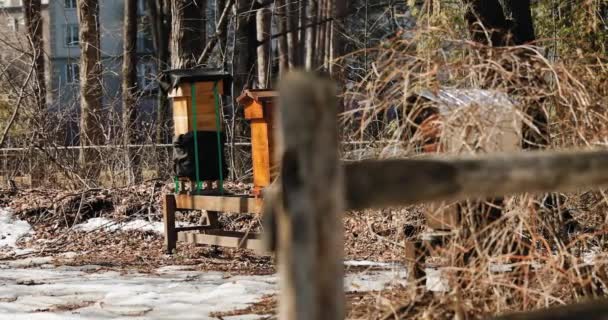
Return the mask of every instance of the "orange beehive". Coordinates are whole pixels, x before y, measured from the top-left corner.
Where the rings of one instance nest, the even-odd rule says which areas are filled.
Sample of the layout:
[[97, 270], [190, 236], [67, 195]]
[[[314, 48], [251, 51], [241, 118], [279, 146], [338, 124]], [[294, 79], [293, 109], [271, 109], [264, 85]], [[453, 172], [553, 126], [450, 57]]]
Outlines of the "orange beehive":
[[275, 149], [273, 136], [274, 110], [274, 100], [278, 95], [278, 91], [268, 90], [245, 90], [237, 99], [238, 103], [244, 107], [244, 115], [246, 119], [250, 121], [251, 134], [253, 172], [254, 194], [259, 196], [262, 189], [268, 186], [276, 175], [278, 167], [275, 161], [274, 153]]

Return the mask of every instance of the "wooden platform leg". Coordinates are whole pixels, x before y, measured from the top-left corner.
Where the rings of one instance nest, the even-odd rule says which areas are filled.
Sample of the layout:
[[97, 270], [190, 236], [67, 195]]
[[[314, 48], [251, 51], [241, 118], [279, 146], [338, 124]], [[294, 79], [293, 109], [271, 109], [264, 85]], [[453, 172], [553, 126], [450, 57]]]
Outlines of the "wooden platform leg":
[[214, 229], [220, 228], [219, 227], [219, 213], [216, 211], [207, 211], [207, 219], [209, 226], [209, 228]]
[[176, 205], [175, 196], [172, 194], [166, 194], [163, 200], [163, 208], [164, 228], [165, 240], [164, 244], [166, 253], [172, 254], [176, 248], [177, 237], [177, 233], [175, 228], [175, 217]]
[[425, 268], [425, 262], [428, 252], [425, 247], [423, 241], [420, 240], [410, 241], [405, 240], [405, 250], [406, 264], [408, 275], [408, 281], [413, 284], [417, 285], [417, 282], [424, 278], [426, 276], [424, 268]]

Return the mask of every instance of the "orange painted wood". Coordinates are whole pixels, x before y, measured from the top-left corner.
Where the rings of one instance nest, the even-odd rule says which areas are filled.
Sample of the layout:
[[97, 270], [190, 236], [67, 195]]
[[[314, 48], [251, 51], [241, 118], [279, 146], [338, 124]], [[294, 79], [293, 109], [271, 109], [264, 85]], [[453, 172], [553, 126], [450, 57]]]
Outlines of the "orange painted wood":
[[269, 133], [270, 133], [268, 123], [262, 119], [262, 120], [256, 119], [251, 122], [252, 159], [253, 165], [253, 177], [254, 187], [261, 188], [268, 186], [271, 181], [270, 168], [271, 164], [270, 160]]
[[245, 119], [250, 120], [259, 119], [263, 119], [264, 117], [264, 109], [263, 105], [255, 100], [252, 100], [251, 103], [245, 106], [244, 113]]
[[275, 124], [274, 117], [275, 113], [274, 106], [274, 100], [270, 99], [264, 104], [265, 116], [265, 121], [268, 125], [268, 135], [267, 137], [269, 149], [270, 173], [270, 180], [271, 182], [275, 179], [278, 174], [279, 169], [280, 165], [277, 160], [276, 153], [274, 134], [274, 130]]
[[278, 95], [277, 91], [269, 90], [245, 90], [237, 100], [244, 108], [245, 119], [250, 120], [252, 151], [254, 195], [259, 196], [262, 189], [268, 186], [276, 176], [278, 171], [278, 166], [275, 159], [275, 153], [273, 133], [274, 119], [274, 112], [273, 108], [274, 100]]

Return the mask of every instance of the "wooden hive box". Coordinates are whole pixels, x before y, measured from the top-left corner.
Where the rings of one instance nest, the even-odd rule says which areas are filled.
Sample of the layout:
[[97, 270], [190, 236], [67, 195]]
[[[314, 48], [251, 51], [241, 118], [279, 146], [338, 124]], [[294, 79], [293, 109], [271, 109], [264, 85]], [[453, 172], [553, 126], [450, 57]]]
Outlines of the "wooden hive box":
[[[218, 98], [228, 92], [231, 84], [231, 79], [229, 74], [213, 69], [197, 69], [193, 70], [172, 70], [168, 72], [171, 79], [171, 87], [169, 94], [172, 104], [174, 127], [174, 135], [178, 136], [195, 130], [200, 131], [223, 131], [223, 121], [219, 121], [219, 126], [216, 118], [221, 115], [216, 113], [214, 87], [217, 87]], [[193, 97], [196, 105], [195, 108], [192, 107]], [[196, 121], [194, 121], [194, 112], [196, 112]], [[218, 109], [218, 113], [222, 113]]]
[[245, 90], [237, 99], [238, 103], [244, 107], [244, 115], [246, 119], [250, 121], [251, 133], [253, 173], [254, 195], [259, 196], [262, 190], [269, 185], [276, 176], [278, 171], [278, 165], [275, 159], [275, 148], [273, 134], [275, 98], [278, 96], [278, 92], [273, 90]]

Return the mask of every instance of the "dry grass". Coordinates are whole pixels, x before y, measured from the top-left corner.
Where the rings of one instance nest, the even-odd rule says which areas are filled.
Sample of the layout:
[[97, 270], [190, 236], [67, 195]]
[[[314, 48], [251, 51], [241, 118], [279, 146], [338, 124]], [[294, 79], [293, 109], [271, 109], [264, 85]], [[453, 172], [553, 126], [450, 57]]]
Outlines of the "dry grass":
[[[418, 117], [424, 109], [430, 107], [430, 102], [414, 98], [423, 88], [435, 93], [441, 89], [483, 89], [508, 94], [524, 127], [512, 128], [523, 133], [531, 147], [542, 147], [538, 138], [542, 128], [536, 121], [541, 114], [548, 118], [549, 143], [546, 147], [552, 149], [605, 147], [608, 130], [608, 56], [580, 52], [553, 62], [546, 59], [541, 45], [493, 48], [469, 41], [450, 29], [433, 26], [383, 44], [374, 51], [375, 61], [358, 82], [352, 83], [344, 97], [347, 107], [342, 117], [344, 139], [361, 143], [345, 146], [344, 155], [354, 158], [381, 158], [397, 156], [417, 156], [424, 139]], [[607, 257], [605, 253], [606, 215], [606, 199], [604, 191], [588, 191], [557, 196], [553, 207], [539, 195], [523, 195], [504, 198], [501, 217], [483, 222], [476, 205], [465, 205], [463, 226], [444, 245], [433, 252], [446, 266], [443, 271], [450, 284], [450, 290], [431, 298], [409, 299], [425, 285], [400, 289], [402, 299], [380, 309], [390, 313], [387, 318], [437, 319], [453, 317], [457, 319], [476, 318], [513, 311], [522, 311], [569, 303], [587, 298], [607, 295]], [[445, 132], [451, 126], [471, 128], [482, 141], [485, 131], [479, 129], [479, 116], [471, 116], [441, 123]], [[423, 223], [413, 209], [404, 209], [400, 221], [420, 227]], [[510, 265], [512, 272], [497, 272], [491, 270], [495, 265]], [[401, 240], [397, 235], [391, 238], [377, 237], [375, 241], [389, 243]], [[377, 212], [366, 216], [371, 222], [383, 213]], [[468, 151], [481, 149], [474, 145], [469, 145]], [[382, 313], [375, 310], [371, 319]], [[442, 135], [442, 146], [448, 142]], [[464, 145], [472, 143], [464, 138]], [[583, 259], [593, 253], [593, 258]]]

